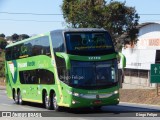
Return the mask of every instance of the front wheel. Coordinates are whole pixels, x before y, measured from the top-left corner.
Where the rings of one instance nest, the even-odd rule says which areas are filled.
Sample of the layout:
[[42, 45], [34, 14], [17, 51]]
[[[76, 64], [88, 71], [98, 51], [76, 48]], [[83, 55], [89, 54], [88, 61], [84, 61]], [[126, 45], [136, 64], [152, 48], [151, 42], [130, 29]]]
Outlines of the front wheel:
[[18, 94], [18, 101], [20, 105], [23, 105], [24, 101], [22, 99], [21, 91], [19, 91]]

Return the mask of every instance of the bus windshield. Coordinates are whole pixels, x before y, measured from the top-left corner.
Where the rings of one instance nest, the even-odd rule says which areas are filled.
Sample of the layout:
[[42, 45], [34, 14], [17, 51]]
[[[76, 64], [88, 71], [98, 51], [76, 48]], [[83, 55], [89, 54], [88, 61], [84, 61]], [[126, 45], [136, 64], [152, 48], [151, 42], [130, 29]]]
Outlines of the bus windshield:
[[67, 52], [71, 54], [81, 54], [88, 55], [92, 53], [97, 55], [101, 53], [101, 54], [105, 54], [109, 52], [109, 53], [114, 52], [114, 49], [112, 41], [110, 35], [106, 32], [77, 32], [79, 33], [75, 32], [68, 32], [70, 33], [65, 33], [65, 37], [67, 46]]
[[60, 78], [65, 78], [62, 80], [70, 86], [77, 88], [83, 88], [90, 89], [105, 87], [115, 85], [117, 84], [117, 65], [116, 60], [109, 60], [111, 61], [99, 62], [87, 62], [75, 61], [71, 61], [72, 68], [71, 69], [68, 73], [62, 74], [64, 75], [63, 77], [61, 76]]

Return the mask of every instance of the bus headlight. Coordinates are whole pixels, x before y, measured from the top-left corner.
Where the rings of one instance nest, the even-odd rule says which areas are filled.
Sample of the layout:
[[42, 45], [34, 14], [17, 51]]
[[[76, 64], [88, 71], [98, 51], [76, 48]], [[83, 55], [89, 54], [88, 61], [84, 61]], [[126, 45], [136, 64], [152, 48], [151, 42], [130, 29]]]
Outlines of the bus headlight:
[[75, 92], [69, 91], [68, 90], [68, 94], [78, 97], [80, 96], [80, 94]]
[[81, 95], [78, 93], [73, 93], [74, 96], [79, 97]]
[[113, 94], [118, 94], [118, 90], [117, 90], [113, 92], [115, 93]]

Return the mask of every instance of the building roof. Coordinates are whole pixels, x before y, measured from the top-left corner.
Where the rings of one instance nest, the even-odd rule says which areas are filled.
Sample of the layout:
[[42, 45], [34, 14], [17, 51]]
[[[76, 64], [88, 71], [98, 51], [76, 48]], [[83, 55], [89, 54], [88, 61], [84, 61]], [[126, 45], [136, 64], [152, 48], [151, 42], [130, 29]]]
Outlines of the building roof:
[[142, 23], [137, 26], [138, 30], [139, 29], [145, 26], [152, 24], [160, 24], [160, 22], [144, 22], [146, 23]]

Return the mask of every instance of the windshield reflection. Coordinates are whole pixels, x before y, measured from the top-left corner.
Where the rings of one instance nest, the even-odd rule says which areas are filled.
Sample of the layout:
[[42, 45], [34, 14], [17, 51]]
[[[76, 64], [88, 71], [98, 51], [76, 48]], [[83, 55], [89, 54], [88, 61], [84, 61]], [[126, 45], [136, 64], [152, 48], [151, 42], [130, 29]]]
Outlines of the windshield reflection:
[[116, 60], [109, 60], [111, 61], [99, 62], [85, 62], [75, 61], [71, 61], [71, 70], [67, 72], [68, 71], [63, 72], [63, 76], [60, 76], [60, 79], [70, 86], [78, 88], [91, 88], [108, 86], [117, 84], [117, 65]]

